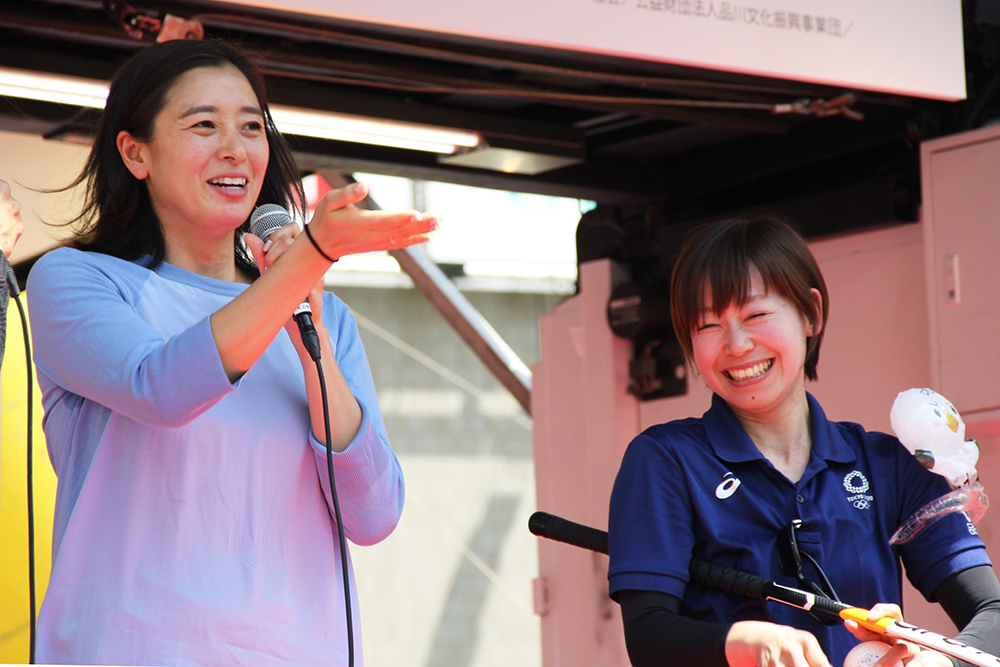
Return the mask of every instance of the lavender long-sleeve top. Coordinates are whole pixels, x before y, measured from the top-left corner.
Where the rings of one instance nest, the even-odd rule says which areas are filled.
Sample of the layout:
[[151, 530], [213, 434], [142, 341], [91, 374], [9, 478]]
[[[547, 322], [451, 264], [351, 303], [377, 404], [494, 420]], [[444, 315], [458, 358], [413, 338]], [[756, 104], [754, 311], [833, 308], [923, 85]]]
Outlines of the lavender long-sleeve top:
[[[281, 331], [257, 363], [234, 385], [225, 375], [210, 328], [209, 316], [247, 288], [243, 285], [210, 279], [164, 263], [156, 271], [102, 254], [60, 248], [39, 259], [30, 276], [30, 310], [35, 360], [45, 413], [43, 422], [50, 458], [58, 476], [51, 576], [38, 621], [37, 658], [40, 663], [156, 665], [339, 665], [347, 663], [347, 640], [341, 565], [333, 520], [325, 450], [312, 436], [302, 367], [287, 335]], [[363, 410], [363, 422], [353, 442], [333, 460], [347, 538], [362, 546], [380, 541], [392, 531], [401, 515], [404, 487], [399, 463], [389, 446], [369, 367], [353, 318], [343, 302], [327, 292], [322, 312], [338, 365]], [[356, 652], [360, 658], [357, 594], [353, 591]]]

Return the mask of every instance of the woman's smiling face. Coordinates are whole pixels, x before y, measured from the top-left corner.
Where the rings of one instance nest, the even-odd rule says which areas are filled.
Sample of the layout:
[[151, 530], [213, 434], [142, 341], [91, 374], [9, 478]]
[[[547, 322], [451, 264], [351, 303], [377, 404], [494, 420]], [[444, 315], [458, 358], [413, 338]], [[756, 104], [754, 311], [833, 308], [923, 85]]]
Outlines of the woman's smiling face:
[[146, 182], [154, 210], [164, 229], [196, 228], [202, 233], [221, 233], [234, 230], [247, 220], [257, 200], [268, 165], [269, 151], [262, 109], [247, 79], [236, 67], [227, 64], [216, 67], [200, 67], [182, 74], [167, 93], [165, 105], [154, 121], [152, 137], [148, 142], [137, 141], [133, 155], [123, 155], [132, 174]]
[[[692, 333], [692, 351], [696, 367], [710, 388], [730, 405], [737, 414], [763, 416], [782, 407], [788, 397], [805, 392], [804, 368], [807, 338], [816, 333], [814, 325], [796, 307], [791, 301], [773, 291], [768, 291], [757, 271], [752, 270], [749, 298], [744, 304], [730, 303], [717, 315], [711, 302], [711, 290], [706, 288], [699, 320]], [[812, 289], [819, 309], [820, 293]]]

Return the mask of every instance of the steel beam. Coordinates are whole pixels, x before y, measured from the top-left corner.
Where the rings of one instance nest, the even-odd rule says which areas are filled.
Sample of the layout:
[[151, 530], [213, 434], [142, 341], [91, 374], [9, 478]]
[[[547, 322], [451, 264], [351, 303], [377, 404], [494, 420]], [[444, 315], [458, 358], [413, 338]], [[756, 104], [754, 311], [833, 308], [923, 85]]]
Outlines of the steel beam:
[[[388, 252], [412, 280], [416, 287], [519, 403], [530, 416], [531, 372], [517, 354], [513, 351], [479, 311], [474, 307], [435, 263], [430, 260], [422, 248], [418, 246]], [[354, 181], [350, 177], [336, 172], [320, 171], [321, 175], [334, 187], [342, 187]], [[370, 196], [359, 205], [372, 209], [379, 209]]]

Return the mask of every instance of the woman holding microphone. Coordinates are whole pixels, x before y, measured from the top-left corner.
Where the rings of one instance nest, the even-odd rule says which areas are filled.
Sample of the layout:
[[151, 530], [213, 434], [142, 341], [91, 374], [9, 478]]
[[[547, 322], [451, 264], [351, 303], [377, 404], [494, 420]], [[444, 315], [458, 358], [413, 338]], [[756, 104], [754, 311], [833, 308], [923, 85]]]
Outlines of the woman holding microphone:
[[[257, 205], [302, 202], [298, 174], [289, 149], [271, 121], [261, 77], [245, 53], [215, 41], [173, 41], [148, 47], [128, 60], [112, 83], [98, 136], [79, 182], [87, 182], [87, 199], [72, 246], [54, 250], [39, 260], [31, 273], [31, 320], [49, 453], [58, 477], [51, 581], [39, 616], [37, 658], [39, 663], [197, 665], [342, 665], [349, 654], [344, 609], [345, 593], [325, 454], [331, 445], [346, 537], [361, 545], [376, 543], [393, 531], [403, 507], [403, 481], [398, 461], [390, 448], [364, 351], [348, 307], [322, 286], [331, 261], [350, 253], [399, 248], [425, 241], [437, 220], [415, 212], [369, 212], [353, 207], [368, 194], [360, 183], [332, 192], [319, 203], [307, 235], [292, 223], [272, 233], [266, 242], [249, 233], [248, 219]], [[331, 423], [331, 441], [327, 443], [319, 378], [291, 317], [302, 301], [308, 301], [320, 340]]]

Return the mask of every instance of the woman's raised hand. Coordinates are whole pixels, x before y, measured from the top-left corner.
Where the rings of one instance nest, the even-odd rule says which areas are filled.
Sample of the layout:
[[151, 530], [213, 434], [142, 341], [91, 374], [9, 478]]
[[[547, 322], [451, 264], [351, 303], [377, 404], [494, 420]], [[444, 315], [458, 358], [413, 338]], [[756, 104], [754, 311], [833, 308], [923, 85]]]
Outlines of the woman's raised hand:
[[[293, 222], [271, 232], [266, 242], [252, 234], [244, 234], [244, 239], [262, 274], [268, 270], [295, 244], [318, 245], [322, 252], [313, 247], [300, 251], [314, 254], [317, 259], [323, 254], [335, 259], [351, 254], [404, 248], [428, 240], [428, 235], [439, 227], [436, 217], [413, 211], [394, 212], [365, 210], [354, 206], [368, 195], [368, 188], [362, 184], [356, 183], [330, 192], [317, 204], [315, 214], [309, 226], [313, 240], [297, 238], [303, 235], [300, 227]], [[321, 334], [323, 280], [321, 276], [300, 299], [309, 302], [317, 332]], [[297, 348], [300, 348], [294, 323], [289, 319], [284, 325]]]
[[314, 239], [328, 256], [334, 259], [350, 254], [399, 249], [428, 241], [428, 235], [439, 227], [438, 220], [433, 216], [415, 211], [392, 212], [386, 211], [369, 211], [353, 206], [368, 195], [368, 188], [360, 182], [330, 192], [317, 204], [310, 228]]

